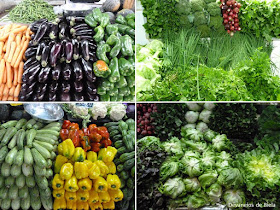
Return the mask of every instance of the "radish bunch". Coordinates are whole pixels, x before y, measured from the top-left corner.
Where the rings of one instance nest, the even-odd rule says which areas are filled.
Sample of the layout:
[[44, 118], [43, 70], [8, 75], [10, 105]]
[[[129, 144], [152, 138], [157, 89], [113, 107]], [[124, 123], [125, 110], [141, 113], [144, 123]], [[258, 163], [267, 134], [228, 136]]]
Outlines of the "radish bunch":
[[151, 104], [145, 103], [147, 104], [137, 104], [137, 134], [139, 135], [146, 136], [153, 135], [154, 133], [154, 127], [152, 124], [153, 121], [154, 123], [154, 118], [151, 117], [151, 114], [155, 112], [157, 112], [157, 108], [156, 104]]
[[241, 6], [242, 5], [235, 0], [221, 0], [221, 4], [220, 7], [222, 11], [223, 19], [224, 20], [223, 23], [225, 27], [225, 28], [230, 35], [233, 36], [236, 31], [240, 31], [241, 29], [239, 25], [239, 21], [238, 16], [239, 10]]

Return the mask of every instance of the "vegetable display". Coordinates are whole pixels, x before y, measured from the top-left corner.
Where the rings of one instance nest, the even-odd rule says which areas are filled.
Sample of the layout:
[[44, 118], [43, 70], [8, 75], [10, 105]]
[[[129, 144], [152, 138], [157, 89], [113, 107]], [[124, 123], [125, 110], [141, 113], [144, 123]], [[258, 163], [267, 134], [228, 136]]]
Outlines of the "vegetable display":
[[151, 115], [156, 112], [157, 112], [157, 105], [155, 104], [147, 104], [145, 105], [141, 104], [137, 104], [137, 134], [143, 136], [149, 136], [154, 134], [154, 126], [152, 125], [155, 119]]

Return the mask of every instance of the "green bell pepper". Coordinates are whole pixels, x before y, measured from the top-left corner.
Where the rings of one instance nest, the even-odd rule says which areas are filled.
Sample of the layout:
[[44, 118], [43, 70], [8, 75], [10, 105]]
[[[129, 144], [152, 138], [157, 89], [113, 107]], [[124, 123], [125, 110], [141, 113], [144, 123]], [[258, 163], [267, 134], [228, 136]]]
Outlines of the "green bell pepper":
[[129, 130], [128, 129], [128, 124], [126, 123], [122, 120], [120, 122], [119, 120], [118, 128], [120, 132], [125, 131]]
[[85, 21], [90, 27], [95, 28], [97, 25], [98, 24], [97, 21], [96, 22], [91, 12], [90, 14], [89, 14], [85, 17]]
[[118, 88], [115, 87], [109, 91], [108, 92], [109, 95], [112, 96], [117, 96], [119, 91]]
[[106, 54], [106, 53], [110, 52], [111, 49], [109, 45], [104, 42], [100, 42], [98, 45], [96, 53], [98, 59], [102, 60], [108, 64], [109, 64], [109, 60]]
[[131, 88], [134, 87], [135, 87], [135, 76], [133, 73], [132, 75], [125, 77], [127, 82], [127, 86]]
[[132, 119], [130, 118], [128, 119], [124, 122], [128, 125], [128, 129], [131, 130], [135, 130], [135, 121]]
[[135, 21], [131, 19], [130, 18], [127, 22], [127, 25], [134, 29], [135, 29]]
[[135, 29], [129, 28], [127, 30], [126, 28], [125, 34], [129, 35], [131, 38], [135, 38]]
[[126, 15], [125, 19], [128, 21], [129, 20], [135, 20], [135, 13], [131, 13], [131, 14]]
[[111, 69], [111, 73], [108, 79], [110, 82], [114, 83], [119, 81], [120, 79], [120, 74], [118, 64], [118, 58], [114, 57], [116, 58], [113, 58], [110, 62], [109, 68]]
[[121, 74], [120, 79], [115, 85], [117, 88], [121, 88], [127, 86], [128, 82], [127, 84], [127, 79], [123, 76]]
[[107, 64], [106, 65], [105, 61], [101, 60], [96, 61], [93, 65], [93, 69], [95, 76], [100, 77], [106, 78], [107, 77], [111, 74], [111, 71]]
[[103, 95], [101, 95], [100, 98], [101, 101], [110, 101], [110, 96], [107, 94]]
[[131, 94], [129, 87], [122, 87], [124, 88], [119, 88], [119, 94], [123, 96], [127, 96]]
[[131, 56], [133, 57], [128, 57], [128, 59], [127, 60], [131, 62], [134, 67], [135, 65], [135, 56]]
[[115, 25], [110, 24], [106, 26], [106, 30], [107, 34], [111, 35], [114, 34], [115, 35], [118, 31], [118, 27]]
[[100, 86], [104, 88], [107, 92], [107, 93], [113, 89], [114, 87], [114, 83], [109, 82], [107, 79], [103, 79], [101, 82]]
[[114, 25], [118, 27], [118, 31], [122, 34], [126, 34], [126, 31], [130, 29], [132, 29], [132, 28], [126, 25], [120, 24], [116, 24]]
[[97, 94], [101, 95], [105, 95], [106, 93], [106, 88], [102, 87], [104, 86], [99, 85], [97, 89]]
[[134, 56], [133, 43], [133, 42], [132, 38], [128, 35], [125, 35], [120, 38], [121, 42], [121, 51], [123, 56]]
[[109, 46], [113, 46], [113, 45], [115, 46], [111, 49], [110, 53], [110, 57], [113, 58], [117, 56], [118, 56], [118, 55], [121, 50], [122, 45], [120, 39], [121, 38], [118, 38], [115, 34], [114, 36], [113, 34], [109, 36], [106, 42], [106, 44], [111, 45]]
[[131, 64], [132, 63], [124, 58], [120, 58], [119, 61], [119, 66], [120, 74], [124, 76], [128, 76], [134, 73], [134, 66]]
[[103, 12], [100, 20], [100, 27], [101, 25], [104, 29], [109, 23], [110, 25], [110, 18], [108, 14], [104, 13]]
[[93, 39], [94, 39], [96, 43], [98, 43], [102, 41], [104, 37], [104, 30], [102, 26], [99, 26], [95, 28], [94, 31], [96, 32], [94, 36], [93, 35]]
[[118, 15], [115, 21], [117, 23], [127, 25], [127, 21], [126, 20], [122, 15]]
[[93, 8], [92, 15], [95, 21], [99, 22], [100, 24], [101, 21], [102, 13], [99, 8], [95, 8], [94, 10]]

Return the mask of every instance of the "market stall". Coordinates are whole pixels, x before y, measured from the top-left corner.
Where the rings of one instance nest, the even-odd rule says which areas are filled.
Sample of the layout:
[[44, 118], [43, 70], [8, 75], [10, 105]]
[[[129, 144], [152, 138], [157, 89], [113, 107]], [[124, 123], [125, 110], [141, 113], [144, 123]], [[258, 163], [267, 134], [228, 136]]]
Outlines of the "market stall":
[[134, 104], [105, 104], [101, 103], [83, 104], [48, 104], [28, 103], [23, 105], [11, 104], [0, 104], [1, 120], [0, 166], [1, 170], [0, 181], [0, 209], [97, 209], [134, 209], [135, 167], [134, 132], [135, 128], [134, 115]]
[[279, 209], [279, 180], [280, 168], [279, 147], [280, 143], [279, 138], [280, 133], [279, 118], [280, 108], [278, 103], [220, 103], [216, 104], [212, 103], [195, 103], [151, 104], [139, 103], [137, 109], [137, 207], [143, 209], [245, 209], [249, 208], [256, 209], [267, 207], [271, 209]]
[[134, 69], [134, 52], [135, 26], [134, 1], [124, 1], [112, 6], [112, 1], [69, 1], [65, 3], [60, 1], [24, 0], [17, 3], [0, 21], [0, 96], [2, 101], [121, 101], [133, 101], [135, 89]]

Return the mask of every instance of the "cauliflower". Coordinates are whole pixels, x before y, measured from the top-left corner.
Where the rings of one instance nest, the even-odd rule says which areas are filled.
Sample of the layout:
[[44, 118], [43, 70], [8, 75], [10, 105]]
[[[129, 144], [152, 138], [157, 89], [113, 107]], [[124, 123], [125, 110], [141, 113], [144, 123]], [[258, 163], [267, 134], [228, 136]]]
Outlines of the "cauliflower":
[[123, 104], [120, 103], [116, 104], [112, 104], [109, 109], [108, 112], [110, 116], [110, 119], [114, 121], [118, 121], [122, 119], [123, 119], [123, 118], [126, 114], [126, 106]]
[[215, 28], [213, 29], [218, 29], [222, 26], [224, 29], [223, 24], [223, 18], [220, 16], [211, 17], [213, 16], [210, 17], [210, 22], [209, 26]]
[[207, 24], [208, 20], [207, 21], [207, 17], [204, 12], [200, 11], [202, 12], [195, 12], [194, 15], [194, 25], [196, 26], [200, 26], [204, 24]]
[[219, 6], [216, 2], [212, 2], [212, 3], [207, 4], [207, 12], [212, 16], [217, 16], [221, 14], [221, 10]]
[[191, 0], [190, 2], [192, 11], [194, 12], [197, 11], [202, 11], [205, 7], [206, 6], [204, 0]]
[[95, 103], [91, 109], [92, 118], [95, 120], [97, 120], [98, 117], [105, 118], [107, 114], [107, 107], [105, 103]]
[[74, 114], [77, 115], [86, 117], [88, 114], [88, 108], [87, 107], [79, 106], [75, 105], [72, 109]]
[[209, 37], [210, 33], [210, 28], [206, 25], [201, 25], [197, 27], [197, 31], [201, 33], [201, 37], [206, 38], [204, 37]]

